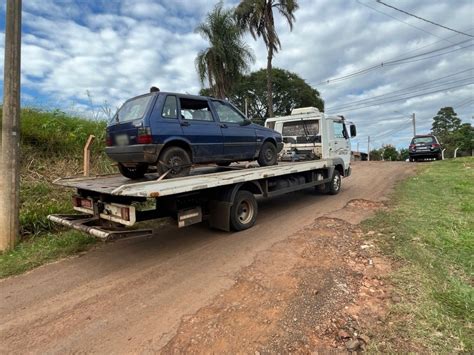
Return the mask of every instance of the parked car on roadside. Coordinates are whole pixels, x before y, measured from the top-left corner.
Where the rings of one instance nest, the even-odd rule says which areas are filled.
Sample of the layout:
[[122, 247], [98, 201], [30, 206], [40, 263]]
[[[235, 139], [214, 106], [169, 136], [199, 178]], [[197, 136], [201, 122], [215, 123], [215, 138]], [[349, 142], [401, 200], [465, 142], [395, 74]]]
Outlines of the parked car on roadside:
[[432, 135], [418, 135], [412, 138], [409, 148], [409, 160], [410, 162], [427, 159], [431, 159], [442, 160], [442, 150], [441, 145], [438, 140], [436, 136]]
[[117, 162], [122, 175], [131, 179], [138, 179], [143, 177], [150, 167], [155, 166], [160, 174], [167, 174], [166, 177], [177, 177], [189, 175], [192, 164], [202, 164], [215, 163], [221, 166], [226, 166], [237, 161], [250, 161], [257, 160], [260, 166], [276, 165], [278, 153], [283, 147], [281, 134], [273, 130], [254, 124], [229, 102], [208, 97], [164, 92], [151, 92], [151, 93], [135, 97], [126, 101], [109, 122], [106, 134], [106, 154], [113, 160]]

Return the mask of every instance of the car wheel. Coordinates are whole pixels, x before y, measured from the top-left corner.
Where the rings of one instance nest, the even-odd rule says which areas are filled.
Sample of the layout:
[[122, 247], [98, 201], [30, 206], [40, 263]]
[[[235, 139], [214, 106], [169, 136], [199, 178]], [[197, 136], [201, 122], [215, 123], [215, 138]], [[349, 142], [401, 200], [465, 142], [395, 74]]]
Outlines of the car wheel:
[[233, 230], [238, 231], [244, 230], [252, 227], [255, 223], [257, 217], [258, 211], [258, 207], [257, 202], [254, 195], [250, 192], [245, 190], [237, 191], [230, 213], [230, 224]]
[[145, 174], [147, 171], [148, 166], [145, 164], [140, 164], [134, 167], [127, 167], [125, 166], [121, 163], [119, 163], [118, 166], [120, 172], [123, 176], [133, 180], [143, 178]]
[[276, 165], [277, 163], [277, 151], [276, 146], [272, 143], [267, 141], [263, 144], [257, 161], [260, 166], [267, 166]]
[[188, 153], [183, 149], [179, 147], [167, 147], [161, 154], [157, 166], [158, 171], [160, 175], [167, 173], [166, 178], [183, 177], [189, 175], [191, 168], [191, 159]]
[[318, 191], [324, 194], [336, 195], [340, 192], [342, 180], [340, 173], [338, 170], [334, 170], [334, 172], [331, 181], [327, 183], [321, 185], [317, 185], [316, 188]]
[[216, 163], [217, 166], [222, 167], [226, 167], [230, 165], [232, 163], [230, 162], [220, 162]]
[[409, 157], [409, 162], [414, 162], [414, 158], [413, 157]]
[[436, 160], [442, 160], [442, 156], [443, 155], [439, 154], [436, 156]]

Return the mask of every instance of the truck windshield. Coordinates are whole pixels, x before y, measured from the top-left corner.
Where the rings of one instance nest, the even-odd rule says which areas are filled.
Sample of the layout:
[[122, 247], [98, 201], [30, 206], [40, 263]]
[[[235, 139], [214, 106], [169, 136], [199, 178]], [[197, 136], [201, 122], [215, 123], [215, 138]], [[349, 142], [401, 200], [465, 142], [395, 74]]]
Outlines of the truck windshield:
[[131, 121], [143, 118], [152, 96], [150, 95], [144, 95], [146, 96], [141, 96], [134, 99], [128, 101], [124, 103], [114, 116], [111, 121], [112, 125], [114, 122], [121, 123]]
[[287, 122], [283, 123], [282, 136], [287, 137], [291, 136], [292, 137], [299, 137], [314, 136], [319, 134], [319, 120], [299, 120], [297, 121]]

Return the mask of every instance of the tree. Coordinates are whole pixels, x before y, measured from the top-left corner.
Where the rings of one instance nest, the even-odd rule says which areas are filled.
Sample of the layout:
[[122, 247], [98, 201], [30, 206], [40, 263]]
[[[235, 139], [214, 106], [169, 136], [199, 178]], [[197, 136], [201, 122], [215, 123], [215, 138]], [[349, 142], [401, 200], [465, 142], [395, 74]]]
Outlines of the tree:
[[457, 117], [457, 113], [453, 109], [452, 107], [445, 107], [440, 109], [435, 117], [433, 117], [432, 129], [432, 133], [441, 141], [444, 147], [450, 150], [455, 149], [455, 141], [454, 132], [458, 130], [461, 126], [461, 120]]
[[382, 153], [381, 149], [374, 149], [370, 151], [370, 160], [373, 161], [377, 161], [382, 159]]
[[[324, 102], [320, 96], [319, 92], [308, 84], [300, 77], [296, 74], [282, 69], [272, 68], [274, 105], [276, 115], [289, 115], [294, 108], [311, 106], [316, 107], [321, 111], [324, 111]], [[260, 70], [243, 76], [236, 82], [229, 96], [230, 100], [244, 113], [247, 101], [248, 116], [256, 123], [262, 124], [268, 115], [266, 78], [267, 72], [264, 68]], [[200, 94], [207, 96], [212, 95], [212, 90], [207, 88], [200, 91]]]
[[232, 88], [233, 84], [241, 75], [249, 70], [249, 63], [254, 62], [254, 57], [251, 50], [242, 40], [242, 30], [237, 24], [234, 18], [234, 14], [232, 10], [223, 8], [223, 3], [219, 2], [211, 12], [207, 16], [205, 22], [199, 25], [195, 31], [210, 42], [210, 47], [204, 49], [199, 52], [195, 60], [196, 66], [202, 85], [207, 78], [214, 97], [226, 98]]
[[456, 147], [459, 147], [461, 151], [467, 152], [471, 153], [474, 148], [474, 127], [469, 123], [463, 123], [459, 128], [459, 129], [454, 132], [453, 136], [453, 140], [455, 143]]
[[382, 156], [384, 160], [394, 161], [398, 160], [398, 155], [399, 155], [397, 150], [394, 146], [390, 145], [385, 145], [382, 149]]
[[236, 18], [241, 27], [248, 30], [254, 39], [261, 36], [267, 48], [267, 104], [269, 117], [273, 117], [274, 112], [273, 108], [272, 73], [272, 60], [274, 55], [282, 46], [275, 28], [273, 9], [275, 9], [286, 19], [291, 31], [295, 20], [294, 13], [298, 8], [297, 0], [242, 0], [235, 10]]
[[409, 157], [409, 149], [403, 148], [400, 151], [399, 156], [399, 160], [404, 161], [408, 159]]

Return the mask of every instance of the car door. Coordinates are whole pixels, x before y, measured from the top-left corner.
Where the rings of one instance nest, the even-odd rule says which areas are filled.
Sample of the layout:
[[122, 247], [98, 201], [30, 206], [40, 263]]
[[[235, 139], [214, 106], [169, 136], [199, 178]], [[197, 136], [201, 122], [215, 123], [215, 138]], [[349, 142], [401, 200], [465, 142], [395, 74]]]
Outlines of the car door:
[[350, 156], [351, 150], [349, 136], [347, 132], [346, 126], [342, 120], [333, 119], [330, 128], [331, 132], [330, 133], [330, 138], [328, 142], [329, 148], [329, 158], [335, 158], [337, 157], [342, 158], [346, 166], [349, 166], [350, 162]]
[[184, 138], [190, 142], [193, 154], [193, 161], [202, 163], [211, 162], [223, 159], [223, 137], [219, 123], [214, 117], [210, 108], [209, 101], [205, 99], [183, 96], [179, 96], [179, 106], [180, 110], [179, 119]]
[[250, 160], [254, 158], [257, 146], [257, 140], [256, 131], [254, 127], [240, 112], [227, 102], [219, 100], [212, 100], [213, 107], [218, 117], [220, 123], [220, 127], [223, 135], [223, 155], [226, 160]]

